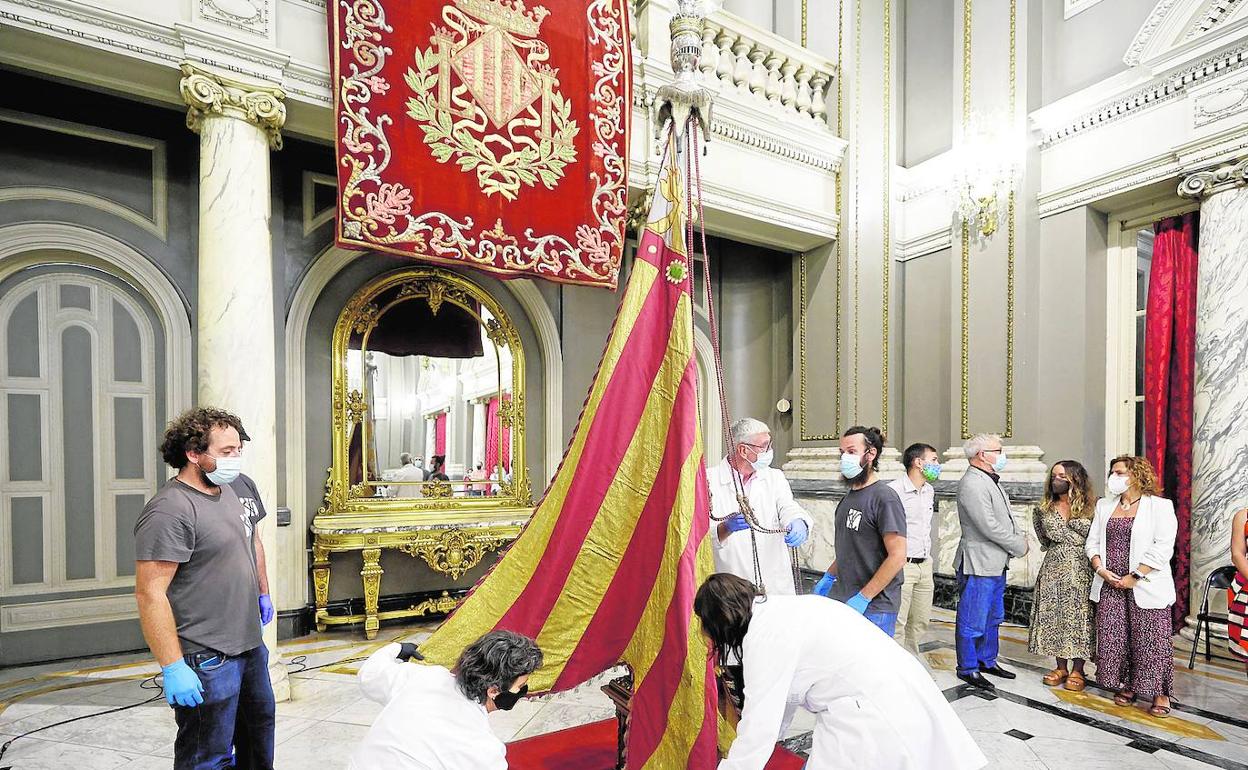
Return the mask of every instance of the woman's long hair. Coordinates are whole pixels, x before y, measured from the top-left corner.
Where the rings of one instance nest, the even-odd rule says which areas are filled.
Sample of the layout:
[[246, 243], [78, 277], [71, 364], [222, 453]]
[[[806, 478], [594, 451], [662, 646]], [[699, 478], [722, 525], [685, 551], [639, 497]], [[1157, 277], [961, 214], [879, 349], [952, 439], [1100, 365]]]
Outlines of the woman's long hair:
[[735, 575], [719, 573], [710, 576], [698, 590], [694, 603], [694, 610], [711, 642], [720, 664], [724, 665], [731, 655], [740, 661], [742, 657], [742, 644], [751, 620], [754, 600], [762, 594], [754, 584]]
[[1094, 503], [1095, 497], [1087, 471], [1082, 464], [1074, 460], [1059, 460], [1049, 470], [1040, 506], [1041, 510], [1048, 512], [1055, 510], [1059, 496], [1053, 493], [1052, 484], [1055, 468], [1060, 465], [1065, 471], [1070, 484], [1070, 506], [1072, 518], [1092, 519], [1095, 511]]

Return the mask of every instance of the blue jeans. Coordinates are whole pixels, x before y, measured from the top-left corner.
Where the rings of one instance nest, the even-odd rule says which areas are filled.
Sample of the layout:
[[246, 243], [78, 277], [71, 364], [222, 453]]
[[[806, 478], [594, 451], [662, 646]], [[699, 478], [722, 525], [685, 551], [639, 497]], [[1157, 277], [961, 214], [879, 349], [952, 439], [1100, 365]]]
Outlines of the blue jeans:
[[895, 634], [895, 630], [898, 613], [876, 612], [868, 612], [864, 613], [865, 617], [891, 637]]
[[173, 707], [178, 730], [175, 744], [174, 770], [215, 770], [219, 768], [235, 768], [253, 770], [272, 770], [274, 754], [275, 701], [268, 674], [268, 653], [264, 644], [237, 656], [225, 656], [210, 650], [197, 651], [184, 656], [184, 660], [196, 673], [204, 688], [202, 704], [193, 708]]
[[957, 574], [960, 596], [956, 614], [955, 635], [958, 674], [970, 674], [982, 667], [996, 666], [999, 647], [998, 629], [1004, 618], [1004, 604], [1003, 599], [1006, 580], [1005, 575], [995, 576], [964, 575], [959, 569]]

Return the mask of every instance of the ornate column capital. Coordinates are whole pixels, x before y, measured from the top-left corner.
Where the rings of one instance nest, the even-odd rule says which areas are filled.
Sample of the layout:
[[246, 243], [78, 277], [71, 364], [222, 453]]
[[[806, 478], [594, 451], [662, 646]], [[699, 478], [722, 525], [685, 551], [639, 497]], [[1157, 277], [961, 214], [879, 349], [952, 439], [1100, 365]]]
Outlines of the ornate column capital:
[[1207, 197], [1240, 186], [1248, 185], [1248, 157], [1237, 161], [1232, 161], [1213, 169], [1191, 173], [1183, 178], [1177, 190], [1182, 197], [1196, 198]]
[[180, 83], [180, 94], [188, 106], [187, 127], [199, 134], [204, 118], [213, 115], [224, 116], [244, 120], [260, 128], [268, 135], [270, 146], [274, 149], [282, 149], [282, 139], [280, 131], [287, 117], [284, 104], [285, 93], [280, 88], [243, 83], [203, 69], [189, 62], [183, 62], [180, 66], [183, 76]]

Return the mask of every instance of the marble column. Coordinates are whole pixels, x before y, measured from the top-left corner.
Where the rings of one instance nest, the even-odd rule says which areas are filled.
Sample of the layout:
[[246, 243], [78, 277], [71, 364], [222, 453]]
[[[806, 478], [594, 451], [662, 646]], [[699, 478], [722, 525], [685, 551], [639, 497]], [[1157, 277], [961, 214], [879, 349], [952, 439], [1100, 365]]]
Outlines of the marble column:
[[[1231, 520], [1234, 511], [1248, 503], [1245, 482], [1248, 466], [1248, 369], [1243, 365], [1248, 353], [1248, 211], [1248, 158], [1186, 176], [1179, 187], [1181, 195], [1201, 199], [1196, 319], [1192, 502], [1190, 554], [1190, 608], [1186, 623], [1192, 629], [1208, 576], [1213, 569], [1230, 563]], [[1211, 593], [1211, 606], [1217, 611], [1225, 611], [1225, 591]]]
[[426, 428], [425, 433], [425, 447], [423, 461], [425, 471], [429, 470], [432, 465], [432, 458], [436, 451], [436, 424], [437, 412], [426, 415], [425, 420], [425, 424]]
[[[216, 406], [238, 414], [251, 439], [244, 453], [245, 472], [255, 480], [269, 515], [258, 528], [267, 558], [270, 590], [280, 610], [289, 607], [285, 599], [302, 593], [276, 584], [278, 550], [276, 530], [277, 489], [276, 374], [273, 260], [270, 232], [270, 150], [281, 147], [280, 131], [285, 118], [284, 93], [277, 88], [242, 83], [183, 62], [180, 92], [188, 107], [187, 126], [200, 135], [197, 344], [197, 403]], [[266, 625], [263, 638], [270, 651], [270, 675], [279, 701], [290, 698], [286, 667], [276, 649], [276, 622]]]
[[473, 400], [472, 407], [473, 417], [471, 462], [474, 469], [477, 463], [484, 463], [486, 451], [487, 409], [487, 403], [481, 399]]

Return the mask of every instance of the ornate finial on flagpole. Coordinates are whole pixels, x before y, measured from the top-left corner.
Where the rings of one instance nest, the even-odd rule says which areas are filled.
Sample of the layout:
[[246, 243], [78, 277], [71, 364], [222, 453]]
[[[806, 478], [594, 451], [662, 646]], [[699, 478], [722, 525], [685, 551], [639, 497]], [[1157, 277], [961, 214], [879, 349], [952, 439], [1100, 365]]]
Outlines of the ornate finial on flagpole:
[[661, 139], [668, 120], [672, 120], [679, 138], [691, 113], [699, 121], [703, 137], [708, 141], [714, 93], [697, 82], [697, 65], [701, 54], [704, 17], [701, 0], [679, 0], [678, 8], [669, 25], [671, 33], [671, 62], [675, 80], [659, 89], [655, 103], [656, 109], [655, 131], [656, 139]]

